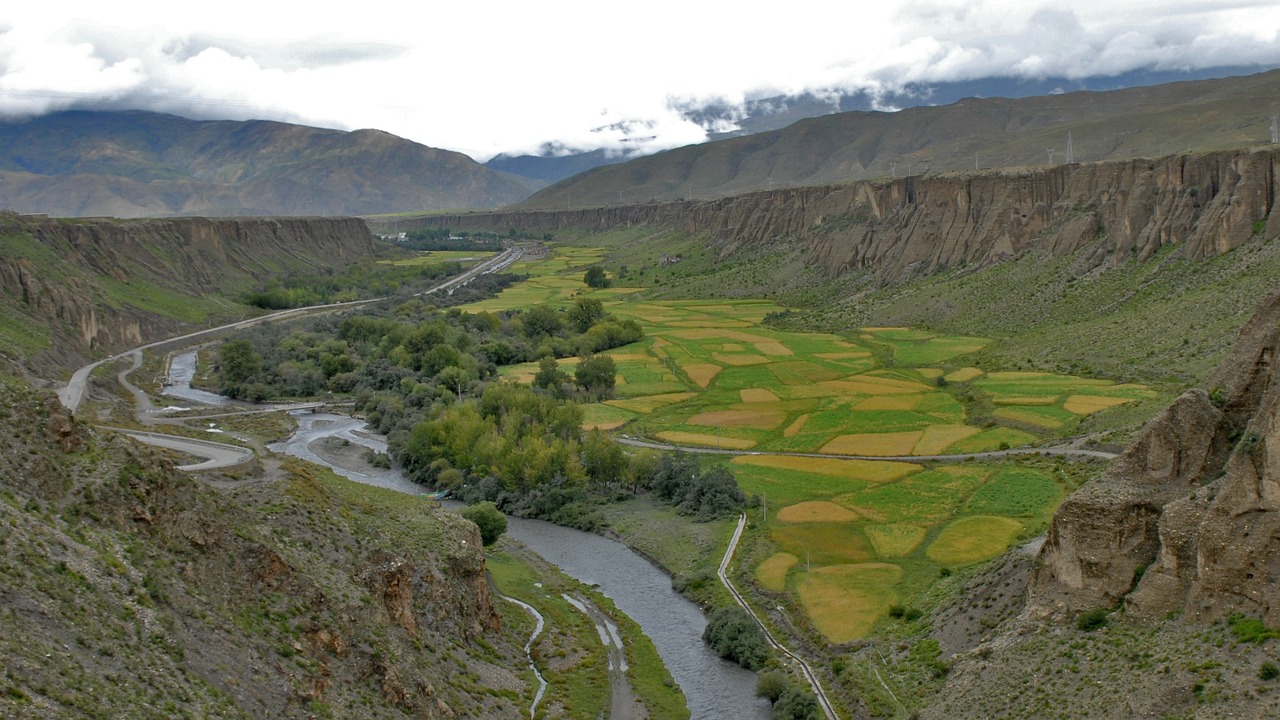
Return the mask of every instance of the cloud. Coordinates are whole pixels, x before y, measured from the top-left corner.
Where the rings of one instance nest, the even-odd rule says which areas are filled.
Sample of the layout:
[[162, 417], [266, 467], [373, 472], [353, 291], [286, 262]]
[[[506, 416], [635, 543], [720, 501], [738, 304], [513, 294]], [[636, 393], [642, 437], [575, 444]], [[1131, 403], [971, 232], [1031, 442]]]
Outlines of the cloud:
[[0, 116], [14, 117], [73, 107], [140, 108], [204, 118], [265, 118], [347, 129], [375, 127], [433, 146], [462, 150], [481, 160], [499, 152], [536, 152], [543, 148], [649, 152], [703, 140], [709, 130], [724, 131], [742, 118], [749, 103], [776, 96], [806, 94], [830, 102], [857, 91], [879, 100], [904, 92], [927, 92], [928, 84], [996, 77], [1081, 79], [1147, 68], [1169, 70], [1235, 65], [1280, 65], [1280, 6], [1270, 0], [1176, 2], [1079, 0], [1069, 5], [1041, 0], [911, 0], [907, 3], [835, 4], [818, 0], [792, 0], [783, 13], [727, 12], [710, 4], [653, 0], [641, 7], [572, 0], [407, 6], [390, 0], [369, 0], [341, 16], [243, 0], [225, 0], [214, 12], [178, 3], [143, 0], [116, 5], [82, 0], [11, 5], [0, 11]]

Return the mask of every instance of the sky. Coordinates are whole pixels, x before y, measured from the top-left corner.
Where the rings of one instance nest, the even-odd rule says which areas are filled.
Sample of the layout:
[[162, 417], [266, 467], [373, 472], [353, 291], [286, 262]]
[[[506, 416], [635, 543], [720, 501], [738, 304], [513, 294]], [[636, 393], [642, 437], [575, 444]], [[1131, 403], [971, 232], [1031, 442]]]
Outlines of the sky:
[[1280, 3], [1275, 0], [1079, 0], [1072, 2], [954, 0], [857, 2], [713, 3], [696, 0], [619, 3], [560, 1], [418, 2], [371, 0], [342, 4], [228, 0], [216, 3], [48, 0], [10, 3], [0, 10], [0, 118], [17, 119], [70, 108], [155, 110], [200, 119], [269, 119], [341, 129], [377, 128], [434, 147], [457, 150], [483, 161], [496, 154], [534, 152], [546, 144], [577, 151], [626, 147], [651, 151], [700, 142], [708, 132], [680, 111], [713, 103], [734, 108], [751, 99], [798, 93], [881, 92], [909, 84], [1001, 77], [1074, 79], [1113, 75], [1137, 69], [1178, 70], [1237, 65], [1280, 66]]

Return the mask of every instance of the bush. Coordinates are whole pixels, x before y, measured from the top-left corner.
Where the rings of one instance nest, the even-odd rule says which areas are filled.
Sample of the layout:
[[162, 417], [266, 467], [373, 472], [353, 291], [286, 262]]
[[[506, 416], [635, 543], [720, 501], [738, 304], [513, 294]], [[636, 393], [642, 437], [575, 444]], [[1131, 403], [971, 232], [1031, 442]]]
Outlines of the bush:
[[786, 674], [775, 670], [762, 673], [758, 676], [756, 692], [757, 696], [767, 699], [772, 705], [776, 704], [788, 688], [789, 684]]
[[782, 695], [774, 706], [773, 713], [774, 720], [818, 720], [823, 716], [815, 696], [807, 690], [791, 685]]
[[1088, 632], [1101, 628], [1107, 625], [1108, 621], [1108, 610], [1104, 608], [1099, 608], [1082, 614], [1078, 619], [1076, 625], [1077, 629]]
[[1258, 675], [1259, 679], [1265, 681], [1269, 681], [1280, 677], [1280, 665], [1270, 661], [1264, 661], [1261, 666]]
[[763, 666], [770, 654], [767, 641], [762, 631], [752, 618], [743, 609], [736, 607], [719, 609], [712, 617], [703, 634], [703, 638], [720, 656], [734, 661], [746, 669], [757, 670]]
[[477, 525], [484, 545], [489, 546], [497, 541], [507, 528], [507, 520], [505, 515], [499, 511], [493, 502], [483, 501], [467, 507], [461, 513], [463, 517]]

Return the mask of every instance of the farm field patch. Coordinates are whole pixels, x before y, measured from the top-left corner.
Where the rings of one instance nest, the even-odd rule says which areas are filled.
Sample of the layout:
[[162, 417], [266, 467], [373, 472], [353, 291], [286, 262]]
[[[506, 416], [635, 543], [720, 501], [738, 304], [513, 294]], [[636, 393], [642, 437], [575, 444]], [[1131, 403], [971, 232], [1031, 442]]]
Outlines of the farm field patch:
[[[857, 328], [840, 335], [780, 331], [762, 324], [766, 315], [784, 309], [766, 300], [647, 300], [635, 297], [636, 288], [590, 289], [581, 281], [586, 269], [604, 258], [598, 249], [557, 247], [551, 260], [518, 264], [514, 269], [531, 277], [493, 299], [464, 308], [495, 312], [545, 302], [567, 307], [579, 296], [599, 299], [609, 314], [641, 323], [647, 336], [633, 345], [608, 351], [618, 369], [614, 398], [586, 406], [585, 425], [678, 445], [754, 452], [730, 459], [741, 489], [762, 500], [748, 532], [752, 560], [741, 569], [768, 590], [790, 594], [828, 640], [845, 641], [865, 635], [895, 601], [912, 598], [944, 569], [981, 562], [1042, 530], [1069, 487], [1047, 464], [1005, 462], [937, 463], [842, 459], [831, 455], [911, 458], [1023, 447], [1070, 434], [1085, 417], [1153, 395], [1146, 387], [1043, 372], [987, 371], [967, 356], [988, 346], [985, 338], [944, 336], [911, 328]], [[528, 383], [537, 371], [536, 362], [500, 369], [504, 375]], [[565, 358], [560, 367], [570, 374], [578, 359]]]

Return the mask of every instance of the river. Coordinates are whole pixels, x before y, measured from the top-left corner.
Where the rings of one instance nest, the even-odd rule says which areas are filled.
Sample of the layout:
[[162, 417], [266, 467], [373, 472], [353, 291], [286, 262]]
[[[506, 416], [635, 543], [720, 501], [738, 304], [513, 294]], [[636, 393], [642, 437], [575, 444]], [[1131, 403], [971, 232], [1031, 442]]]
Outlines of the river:
[[[700, 639], [707, 621], [697, 606], [673, 591], [667, 574], [620, 543], [600, 536], [543, 522], [511, 517], [506, 534], [526, 545], [573, 578], [596, 587], [644, 630], [685, 695], [693, 720], [701, 720], [731, 717], [741, 720], [765, 720], [771, 716], [768, 702], [755, 697], [755, 675], [716, 656]], [[340, 474], [355, 481], [416, 495], [425, 494], [425, 489], [394, 470], [365, 474], [334, 466], [316, 455], [308, 446], [321, 438], [334, 436], [384, 452], [386, 444], [358, 433], [364, 426], [363, 421], [340, 415], [294, 412], [299, 428], [287, 441], [270, 445], [270, 449], [331, 467]]]

